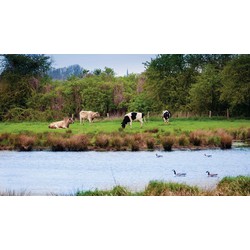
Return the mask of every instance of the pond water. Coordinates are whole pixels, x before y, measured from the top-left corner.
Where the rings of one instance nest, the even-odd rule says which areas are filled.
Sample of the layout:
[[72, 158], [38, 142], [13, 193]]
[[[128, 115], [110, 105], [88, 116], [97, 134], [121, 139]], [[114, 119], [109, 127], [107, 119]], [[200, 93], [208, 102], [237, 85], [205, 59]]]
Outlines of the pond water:
[[[14, 190], [17, 192], [24, 191], [33, 195], [49, 195], [53, 194], [66, 195], [72, 195], [78, 190], [109, 189], [116, 185], [122, 185], [133, 191], [142, 191], [151, 180], [178, 182], [199, 186], [203, 188], [212, 188], [225, 176], [250, 175], [250, 148], [234, 148], [230, 150], [210, 150], [159, 152], [96, 152], [92, 151], [88, 152], [61, 152], [39, 151], [30, 152], [0, 151], [0, 191]], [[179, 172], [183, 172], [187, 173], [186, 177], [176, 177], [173, 175], [172, 168]], [[206, 171], [213, 173], [217, 173], [219, 177], [211, 178], [207, 177]], [[156, 153], [161, 154], [163, 157], [157, 158]], [[213, 156], [207, 157], [203, 154], [209, 154]]]

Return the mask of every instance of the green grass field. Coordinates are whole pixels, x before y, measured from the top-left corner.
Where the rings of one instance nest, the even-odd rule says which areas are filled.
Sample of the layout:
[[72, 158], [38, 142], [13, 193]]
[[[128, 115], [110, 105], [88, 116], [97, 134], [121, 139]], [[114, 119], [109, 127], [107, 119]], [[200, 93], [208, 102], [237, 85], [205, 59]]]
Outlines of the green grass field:
[[[217, 119], [219, 120], [207, 119], [190, 119], [176, 118], [171, 120], [169, 124], [164, 124], [161, 119], [151, 119], [145, 123], [141, 130], [139, 122], [133, 122], [132, 129], [127, 125], [124, 131], [128, 133], [139, 133], [144, 132], [148, 130], [158, 129], [159, 132], [173, 132], [178, 133], [187, 131], [204, 130], [226, 129], [224, 130], [250, 128], [250, 120], [243, 119], [233, 120], [225, 120]], [[77, 119], [74, 124], [71, 124], [69, 128], [73, 134], [88, 133], [96, 134], [103, 133], [109, 133], [121, 131], [121, 123], [122, 119], [114, 119], [110, 120], [96, 120], [91, 124], [87, 122], [80, 125], [80, 123]], [[12, 133], [16, 134], [29, 131], [29, 132], [40, 133], [51, 131], [55, 131], [59, 133], [65, 132], [65, 130], [63, 129], [52, 130], [48, 128], [49, 123], [43, 122], [0, 122], [0, 134], [7, 133]]]

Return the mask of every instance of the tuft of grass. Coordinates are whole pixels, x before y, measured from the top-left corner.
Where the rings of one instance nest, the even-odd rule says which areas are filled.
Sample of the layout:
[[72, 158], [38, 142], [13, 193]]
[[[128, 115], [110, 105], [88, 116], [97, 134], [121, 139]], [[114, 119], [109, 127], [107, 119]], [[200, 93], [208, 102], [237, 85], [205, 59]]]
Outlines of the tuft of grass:
[[250, 194], [250, 177], [248, 176], [238, 176], [236, 177], [225, 177], [217, 184], [216, 191], [217, 191], [219, 195], [228, 196], [249, 196]]
[[113, 149], [114, 147], [114, 149], [119, 151], [120, 150], [121, 150], [123, 143], [123, 139], [119, 136], [114, 136], [111, 140], [111, 145]]
[[184, 134], [183, 134], [178, 138], [178, 142], [180, 146], [188, 146], [190, 142], [189, 141], [188, 137]]
[[150, 150], [154, 150], [155, 148], [155, 139], [153, 138], [149, 138], [146, 140], [147, 148]]
[[51, 148], [52, 151], [65, 151], [66, 149], [66, 140], [55, 135], [50, 134], [48, 137], [47, 142], [47, 143]]
[[78, 196], [129, 196], [133, 194], [124, 187], [117, 185], [119, 186], [115, 186], [112, 190], [100, 190], [96, 189], [93, 191], [90, 190], [86, 191], [79, 191], [75, 194]]
[[22, 135], [19, 135], [16, 139], [14, 143], [14, 148], [21, 151], [31, 151], [35, 143], [36, 139], [36, 137], [34, 136], [29, 136], [24, 134], [20, 134]]
[[194, 131], [190, 133], [189, 139], [190, 143], [191, 143], [195, 146], [201, 146], [202, 142], [203, 131], [201, 131], [197, 130], [199, 131]]
[[172, 136], [166, 136], [168, 137], [163, 137], [161, 141], [162, 141], [162, 145], [164, 150], [166, 151], [170, 151], [172, 150], [172, 146], [174, 145], [175, 138]]
[[221, 141], [220, 145], [221, 149], [231, 149], [232, 145], [232, 136], [228, 134], [223, 134], [219, 137], [221, 137]]
[[216, 135], [212, 136], [209, 136], [207, 142], [208, 145], [213, 146], [219, 147], [221, 143], [220, 137]]
[[139, 151], [140, 150], [140, 146], [138, 141], [132, 141], [130, 145], [131, 149], [131, 151]]
[[144, 195], [149, 196], [196, 196], [201, 194], [201, 193], [200, 189], [196, 186], [191, 186], [184, 184], [170, 182], [168, 183], [157, 181], [151, 181], [146, 188], [144, 192]]
[[80, 135], [74, 135], [69, 138], [65, 141], [66, 143], [65, 145], [68, 151], [84, 151], [88, 150], [89, 140], [87, 136], [82, 134], [78, 134]]
[[110, 138], [106, 135], [105, 135], [99, 134], [101, 135], [97, 135], [95, 141], [95, 145], [100, 148], [103, 149], [109, 148], [108, 147], [110, 142]]

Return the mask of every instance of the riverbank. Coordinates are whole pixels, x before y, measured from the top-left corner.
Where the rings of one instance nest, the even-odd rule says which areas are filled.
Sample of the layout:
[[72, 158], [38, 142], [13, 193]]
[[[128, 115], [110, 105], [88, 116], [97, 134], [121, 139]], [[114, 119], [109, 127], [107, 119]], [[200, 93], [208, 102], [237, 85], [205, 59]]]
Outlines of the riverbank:
[[[156, 181], [152, 181], [147, 185], [143, 191], [139, 192], [131, 192], [128, 188], [121, 186], [115, 186], [110, 190], [101, 190], [95, 189], [94, 191], [90, 190], [86, 191], [77, 191], [76, 193], [68, 194], [59, 194], [51, 193], [46, 195], [53, 196], [250, 196], [250, 176], [238, 176], [236, 177], [225, 177], [217, 184], [215, 188], [211, 189], [203, 189], [198, 187], [179, 183], [169, 182]], [[0, 191], [0, 196], [32, 196], [32, 193], [27, 191], [23, 190], [19, 192], [11, 190], [5, 191]]]
[[93, 191], [79, 191], [75, 194], [78, 196], [250, 196], [250, 176], [238, 176], [236, 177], [225, 177], [217, 184], [215, 188], [210, 190], [202, 189], [196, 186], [192, 186], [184, 184], [177, 183], [171, 182], [151, 181], [146, 187], [144, 191], [140, 192], [130, 192], [127, 188], [120, 186], [116, 186], [111, 190], [99, 190], [97, 189]]

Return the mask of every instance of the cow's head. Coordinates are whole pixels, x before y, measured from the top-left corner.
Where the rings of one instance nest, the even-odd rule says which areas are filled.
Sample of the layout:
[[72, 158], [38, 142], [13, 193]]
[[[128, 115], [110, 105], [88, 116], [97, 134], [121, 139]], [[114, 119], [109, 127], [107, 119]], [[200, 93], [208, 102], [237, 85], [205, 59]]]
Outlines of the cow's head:
[[130, 123], [130, 120], [128, 116], [125, 116], [121, 124], [123, 129], [124, 128], [125, 128], [126, 125], [129, 121]]
[[94, 115], [94, 117], [100, 117], [100, 116], [99, 112], [95, 112]]
[[69, 124], [73, 124], [74, 123], [74, 119], [71, 117], [72, 118], [68, 118], [68, 122]]

